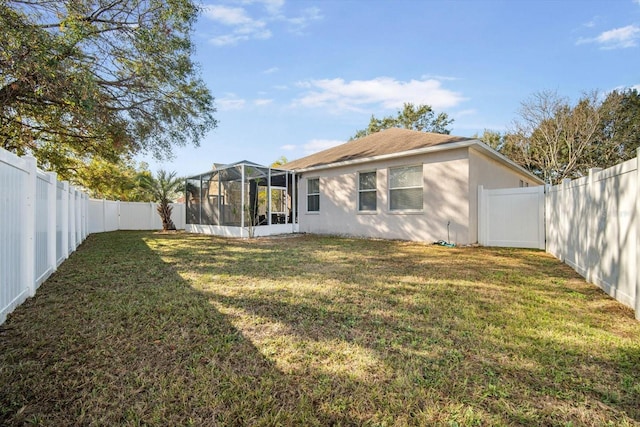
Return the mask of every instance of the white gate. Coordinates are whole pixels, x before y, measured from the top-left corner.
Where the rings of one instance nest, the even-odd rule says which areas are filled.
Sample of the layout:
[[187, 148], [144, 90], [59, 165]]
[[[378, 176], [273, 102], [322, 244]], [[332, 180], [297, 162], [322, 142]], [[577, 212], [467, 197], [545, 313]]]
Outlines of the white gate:
[[529, 248], [545, 249], [545, 201], [544, 186], [506, 189], [498, 189], [488, 190], [479, 185], [478, 190], [478, 241], [481, 245], [489, 246]]

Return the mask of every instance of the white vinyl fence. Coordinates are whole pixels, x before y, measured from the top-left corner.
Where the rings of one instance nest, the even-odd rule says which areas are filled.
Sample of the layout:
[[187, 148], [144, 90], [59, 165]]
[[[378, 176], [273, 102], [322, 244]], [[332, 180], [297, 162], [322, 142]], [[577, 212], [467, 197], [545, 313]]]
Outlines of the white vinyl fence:
[[77, 247], [88, 236], [87, 208], [88, 204], [88, 197], [67, 183], [56, 181], [56, 173], [45, 173], [37, 169], [35, 157], [20, 157], [0, 148], [0, 325], [4, 322], [7, 315], [27, 298], [34, 295], [37, 289]]
[[[129, 202], [89, 199], [89, 232], [94, 233], [121, 230], [158, 230], [162, 229], [162, 223], [157, 210], [158, 203], [142, 202]], [[171, 217], [177, 229], [181, 230], [185, 229], [185, 218], [186, 212], [184, 203], [171, 203], [173, 208]]]
[[574, 180], [566, 180], [561, 184], [550, 188], [547, 193], [546, 204], [547, 251], [574, 268], [577, 272], [625, 305], [634, 308], [636, 318], [640, 320], [640, 220], [640, 171], [638, 167], [638, 157], [605, 170], [595, 169], [590, 171], [589, 176]]
[[478, 186], [478, 243], [485, 246], [529, 248], [545, 249], [545, 201], [544, 186], [528, 187], [505, 189], [484, 189], [483, 186]]

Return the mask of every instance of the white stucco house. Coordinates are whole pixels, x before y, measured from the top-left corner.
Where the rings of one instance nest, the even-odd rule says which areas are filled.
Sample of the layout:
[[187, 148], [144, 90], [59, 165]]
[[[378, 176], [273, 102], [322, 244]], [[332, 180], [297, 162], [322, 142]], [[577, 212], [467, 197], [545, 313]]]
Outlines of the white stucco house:
[[[491, 189], [543, 185], [541, 180], [477, 139], [392, 128], [292, 161], [275, 169], [263, 168], [260, 174], [255, 173], [256, 167], [246, 161], [253, 177], [243, 177], [238, 188], [244, 189], [239, 196], [249, 207], [244, 218], [236, 215], [232, 226], [240, 229], [235, 234], [225, 230], [206, 230], [202, 223], [187, 226], [187, 231], [210, 232], [217, 234], [241, 236], [249, 223], [255, 235], [271, 234], [267, 227], [278, 225], [273, 232], [299, 232], [358, 236], [431, 242], [444, 239], [461, 245], [478, 242], [477, 194], [479, 185]], [[219, 173], [217, 185], [212, 177], [213, 172], [190, 178], [193, 188], [198, 187], [201, 194], [191, 196], [191, 203], [187, 200], [187, 218], [203, 217], [201, 213], [215, 186], [219, 211], [223, 211], [232, 193], [224, 195]], [[279, 203], [277, 215], [272, 213], [274, 198]], [[273, 185], [272, 176], [278, 177], [278, 185]], [[228, 166], [238, 168], [238, 164]]]

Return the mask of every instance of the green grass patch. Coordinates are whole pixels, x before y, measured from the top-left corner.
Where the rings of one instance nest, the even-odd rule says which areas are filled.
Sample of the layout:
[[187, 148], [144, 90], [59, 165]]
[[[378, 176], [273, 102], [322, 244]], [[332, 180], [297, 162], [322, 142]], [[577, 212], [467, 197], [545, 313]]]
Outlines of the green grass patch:
[[0, 329], [0, 425], [365, 425], [376, 426], [427, 425], [461, 426], [472, 425], [640, 425], [640, 326], [632, 312], [580, 278], [571, 269], [542, 251], [491, 248], [446, 248], [416, 243], [303, 235], [247, 240], [226, 239], [181, 233], [117, 232], [91, 235], [30, 300], [17, 309]]

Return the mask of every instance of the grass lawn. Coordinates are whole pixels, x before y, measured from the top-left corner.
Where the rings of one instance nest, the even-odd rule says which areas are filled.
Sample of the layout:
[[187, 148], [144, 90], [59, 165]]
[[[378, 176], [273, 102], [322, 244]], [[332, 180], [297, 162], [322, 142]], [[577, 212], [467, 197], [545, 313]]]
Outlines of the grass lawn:
[[197, 235], [142, 232], [117, 232], [92, 235], [28, 301], [16, 310], [0, 328], [0, 425], [305, 425], [451, 425], [640, 425], [640, 326], [633, 314], [548, 254], [539, 251], [485, 248], [445, 248], [413, 243], [301, 235], [271, 239], [233, 240]]

